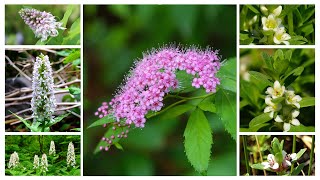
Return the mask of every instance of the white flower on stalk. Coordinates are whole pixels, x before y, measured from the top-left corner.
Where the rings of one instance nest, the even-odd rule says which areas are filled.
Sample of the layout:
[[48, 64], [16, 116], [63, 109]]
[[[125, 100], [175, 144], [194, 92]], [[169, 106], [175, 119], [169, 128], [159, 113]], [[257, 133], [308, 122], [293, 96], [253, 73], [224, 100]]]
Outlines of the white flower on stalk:
[[268, 31], [271, 30], [275, 32], [276, 32], [281, 24], [282, 20], [281, 19], [276, 17], [275, 15], [271, 14], [267, 17], [262, 17], [261, 22], [262, 20], [263, 29], [264, 31]]
[[67, 28], [62, 27], [62, 23], [61, 22], [57, 22], [55, 18], [51, 13], [43, 11], [43, 12], [40, 11], [35, 9], [29, 8], [24, 8], [19, 11], [19, 13], [21, 17], [24, 21], [32, 30], [37, 38], [41, 38], [41, 41], [46, 41], [49, 36], [53, 37], [58, 36], [58, 29], [62, 29], [63, 30]]
[[278, 28], [275, 32], [273, 40], [275, 44], [279, 44], [283, 43], [283, 44], [287, 45], [291, 44], [287, 41], [291, 39], [291, 36], [287, 33], [286, 32], [284, 27], [279, 27], [281, 28]]
[[286, 169], [287, 168], [291, 166], [293, 161], [296, 161], [297, 159], [297, 154], [295, 153], [291, 154], [287, 154], [283, 149], [282, 154], [283, 158], [282, 167]]
[[264, 170], [265, 169], [277, 170], [279, 167], [279, 163], [277, 163], [274, 155], [272, 154], [268, 154], [267, 161], [268, 162], [264, 162], [260, 163], [264, 166]]
[[48, 166], [47, 155], [45, 154], [43, 154], [41, 159], [41, 163], [40, 166], [42, 171], [48, 171]]
[[17, 152], [15, 152], [11, 154], [10, 157], [9, 163], [8, 166], [9, 170], [11, 168], [15, 168], [19, 163], [19, 157]]
[[285, 93], [286, 97], [285, 102], [286, 100], [286, 104], [293, 105], [297, 108], [300, 108], [300, 104], [299, 103], [302, 99], [299, 95], [295, 95], [294, 91], [292, 90], [287, 90]]
[[274, 113], [280, 111], [282, 107], [282, 104], [280, 103], [276, 104], [272, 102], [272, 100], [271, 95], [270, 97], [269, 95], [265, 97], [265, 103], [269, 106], [265, 107], [264, 112], [265, 113], [269, 113], [269, 115], [272, 119], [274, 117]]
[[280, 81], [276, 81], [275, 80], [274, 85], [273, 87], [268, 87], [266, 93], [267, 94], [268, 94], [274, 99], [279, 98], [277, 97], [282, 97], [285, 91], [285, 86], [280, 86], [282, 85], [278, 82]]
[[40, 163], [38, 155], [36, 155], [34, 156], [33, 169], [35, 169], [39, 168], [40, 164]]
[[277, 115], [275, 119], [275, 121], [280, 123], [284, 122], [283, 127], [284, 132], [286, 132], [290, 130], [291, 126], [291, 125], [298, 126], [300, 125], [300, 121], [297, 119], [295, 118], [298, 117], [299, 113], [300, 113], [298, 109], [294, 109], [291, 113], [291, 117], [288, 118], [290, 119], [285, 120], [283, 116], [281, 115]]
[[75, 157], [74, 146], [72, 142], [70, 142], [68, 146], [67, 159], [67, 164], [68, 168], [70, 166], [75, 167], [76, 163]]
[[55, 156], [56, 152], [55, 149], [55, 145], [54, 141], [51, 141], [50, 145], [49, 154], [50, 155], [51, 155]]
[[42, 123], [47, 122], [52, 122], [53, 120], [53, 114], [55, 110], [56, 106], [56, 100], [54, 94], [54, 87], [53, 89], [54, 83], [49, 58], [47, 55], [45, 56], [42, 54], [37, 57], [36, 56], [36, 60], [34, 64], [32, 86], [33, 93], [32, 94], [31, 107], [33, 112], [34, 122], [33, 120], [34, 123], [38, 122]]

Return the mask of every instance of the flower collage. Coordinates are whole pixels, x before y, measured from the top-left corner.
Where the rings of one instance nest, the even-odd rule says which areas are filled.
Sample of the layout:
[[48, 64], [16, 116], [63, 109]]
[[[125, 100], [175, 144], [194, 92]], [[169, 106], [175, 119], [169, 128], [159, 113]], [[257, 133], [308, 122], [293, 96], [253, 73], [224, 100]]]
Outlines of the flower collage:
[[27, 176], [58, 176], [62, 178], [137, 178], [164, 176], [170, 178], [188, 176], [232, 177], [249, 176], [317, 176], [318, 172], [316, 156], [317, 132], [316, 90], [318, 46], [316, 12], [320, 5], [316, 0], [294, 0], [290, 3], [272, 0], [265, 2], [231, 0], [227, 2], [198, 2], [193, 0], [181, 2], [132, 2], [125, 4], [119, 1], [83, 0], [76, 2], [69, 0], [58, 0], [38, 3], [33, 0], [5, 0], [0, 6], [4, 21], [0, 23], [4, 31], [0, 37], [3, 41], [2, 52], [3, 62], [0, 66], [3, 71], [3, 109], [1, 114], [4, 120], [1, 139], [3, 150], [2, 165], [0, 176]]

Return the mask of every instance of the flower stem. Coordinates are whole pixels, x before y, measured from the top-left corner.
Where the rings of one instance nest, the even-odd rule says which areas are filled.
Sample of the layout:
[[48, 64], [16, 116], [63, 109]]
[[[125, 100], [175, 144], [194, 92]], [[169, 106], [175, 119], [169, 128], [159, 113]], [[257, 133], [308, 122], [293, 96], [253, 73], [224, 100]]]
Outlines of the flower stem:
[[250, 169], [248, 157], [247, 148], [247, 138], [244, 134], [244, 136], [242, 136], [243, 142], [242, 140], [243, 144], [243, 149], [245, 158], [246, 170], [248, 175], [250, 175]]
[[[262, 155], [260, 148], [259, 140], [258, 139], [256, 134], [255, 136], [256, 142], [258, 150], [258, 152], [260, 157], [260, 161], [263, 162]], [[264, 174], [265, 177], [267, 175], [265, 170], [263, 170]]]
[[316, 136], [312, 135], [312, 144], [310, 156], [310, 160], [308, 172], [308, 176], [310, 176], [312, 168], [313, 159], [314, 153], [315, 141], [315, 137]]
[[[296, 149], [296, 137], [297, 136], [293, 135], [292, 149], [292, 151], [291, 153], [295, 153]], [[291, 169], [290, 173], [292, 174], [294, 169], [294, 162], [293, 164], [292, 162]]]
[[145, 117], [148, 118], [148, 119], [163, 113], [173, 107], [181, 103], [189, 100], [200, 99], [208, 97], [214, 94], [212, 93], [210, 93], [205, 95], [193, 97], [185, 97], [173, 95], [166, 95], [168, 96], [177, 98], [181, 99], [181, 100], [174, 103], [170, 105], [162, 110], [158, 112], [155, 112], [155, 113]]

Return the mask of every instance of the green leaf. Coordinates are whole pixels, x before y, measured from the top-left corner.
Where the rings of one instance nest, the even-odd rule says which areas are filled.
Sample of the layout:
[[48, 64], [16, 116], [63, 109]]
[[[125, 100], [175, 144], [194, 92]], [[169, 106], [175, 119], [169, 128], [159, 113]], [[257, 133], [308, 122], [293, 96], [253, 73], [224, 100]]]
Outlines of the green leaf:
[[186, 154], [188, 159], [197, 172], [203, 173], [207, 171], [209, 163], [211, 151], [211, 146], [213, 142], [211, 129], [207, 119], [204, 114], [203, 111], [197, 108], [196, 110], [192, 112], [189, 119], [185, 130], [184, 133], [185, 140], [184, 145]]
[[232, 92], [224, 90], [225, 89], [220, 89], [216, 94], [216, 98], [215, 102], [217, 110], [217, 114], [221, 117], [221, 119], [224, 124], [225, 128], [229, 133], [234, 140], [236, 140], [237, 125], [236, 116], [236, 94]]
[[283, 157], [282, 150], [279, 152], [275, 153], [275, 160], [278, 162], [282, 162], [283, 161]]
[[258, 127], [256, 126], [261, 126], [261, 124], [263, 124], [273, 119], [272, 118], [272, 117], [269, 116], [269, 113], [264, 113], [252, 119], [249, 124], [249, 128], [252, 129]]
[[80, 58], [80, 50], [78, 49], [76, 50], [71, 53], [64, 59], [63, 63], [66, 64], [74, 61]]
[[260, 14], [260, 11], [257, 9], [252, 5], [246, 5], [250, 10], [256, 14]]
[[10, 112], [22, 122], [26, 125], [25, 126], [33, 132], [38, 132], [38, 128], [31, 126], [28, 122], [26, 122], [28, 121], [23, 118], [19, 116], [14, 113], [13, 114], [10, 110]]
[[[171, 119], [179, 116], [193, 109], [194, 107], [195, 109], [195, 106], [190, 104], [181, 104], [183, 105], [178, 105], [173, 107], [169, 109], [163, 113], [159, 115], [159, 118], [162, 119]], [[147, 117], [148, 119], [148, 116]]]
[[111, 123], [116, 121], [114, 117], [112, 115], [108, 115], [94, 122], [89, 126], [88, 125], [87, 129], [90, 128], [98, 126], [101, 126], [105, 124]]
[[269, 80], [272, 78], [268, 76], [259, 72], [254, 71], [250, 71], [248, 72], [250, 75], [250, 80], [252, 80], [257, 86], [260, 90], [264, 90], [266, 87], [273, 86], [273, 83]]
[[67, 10], [64, 14], [63, 18], [60, 22], [62, 23], [62, 27], [66, 27], [67, 23], [69, 18], [72, 13], [73, 10], [75, 6], [73, 5], [69, 5], [67, 8]]
[[285, 97], [279, 97], [275, 99], [272, 99], [272, 102], [276, 104], [277, 104], [283, 101], [284, 99], [285, 101]]
[[305, 148], [303, 149], [301, 149], [296, 155], [296, 160], [297, 160], [304, 154], [307, 149]]
[[279, 18], [283, 18], [284, 17], [289, 13], [290, 13], [299, 7], [301, 5], [285, 5], [284, 8], [279, 16]]
[[275, 58], [274, 63], [273, 65], [276, 72], [281, 75], [282, 74], [288, 69], [289, 65], [289, 61], [286, 59], [278, 59], [280, 58], [276, 59]]
[[259, 163], [260, 164], [253, 164], [252, 163], [251, 168], [261, 170], [267, 170], [265, 169], [263, 164]]
[[124, 151], [122, 150], [124, 150], [122, 146], [122, 145], [117, 142], [115, 143], [114, 144], [117, 149]]
[[[271, 143], [272, 150], [275, 155], [278, 153], [281, 153], [281, 157], [282, 157], [282, 147], [278, 139], [279, 138], [274, 137]], [[281, 162], [283, 160], [281, 159], [281, 161], [277, 161], [277, 162]]]
[[264, 123], [262, 124], [261, 124], [248, 128], [246, 132], [256, 132], [260, 129], [269, 125], [271, 124], [269, 123]]
[[212, 101], [205, 101], [205, 100], [201, 102], [198, 106], [200, 109], [204, 111], [208, 111], [214, 113], [216, 112], [216, 108], [215, 103], [214, 105]]
[[61, 115], [55, 118], [54, 118], [52, 123], [49, 123], [45, 126], [49, 127], [61, 121], [71, 113], [67, 113], [62, 115]]
[[273, 60], [271, 56], [265, 52], [262, 52], [262, 57], [268, 69], [269, 69], [273, 71], [274, 69], [273, 70], [273, 66], [272, 63], [273, 65]]
[[287, 50], [285, 53], [285, 59], [289, 60], [290, 62], [292, 55], [292, 50]]
[[295, 167], [293, 171], [290, 175], [293, 176], [299, 175], [300, 174], [302, 169], [303, 169], [305, 165], [306, 164], [302, 163], [300, 164], [296, 167]]
[[285, 86], [288, 86], [293, 82], [301, 75], [304, 70], [304, 67], [300, 66], [298, 67], [287, 74], [282, 80], [283, 81]]
[[70, 130], [80, 132], [81, 130], [81, 128], [74, 128]]
[[288, 40], [291, 46], [292, 45], [301, 45], [307, 43], [308, 41], [305, 37], [301, 36], [291, 36], [291, 38], [292, 39]]
[[79, 101], [80, 101], [81, 95], [81, 89], [76, 87], [70, 87], [68, 88], [71, 95], [72, 94], [74, 97], [76, 99]]
[[190, 74], [188, 74], [184, 71], [177, 71], [176, 73], [176, 77], [179, 83], [179, 88], [172, 91], [173, 92], [178, 92], [185, 93], [190, 92], [196, 90], [196, 88], [192, 86], [192, 82], [194, 77]]
[[313, 126], [305, 126], [301, 124], [298, 126], [291, 126], [289, 132], [315, 132], [315, 127]]
[[300, 104], [300, 108], [312, 106], [315, 106], [315, 97], [306, 97], [302, 98], [302, 100], [298, 103]]
[[67, 36], [64, 38], [63, 39], [62, 45], [71, 45], [80, 44], [80, 18], [79, 18], [72, 24]]

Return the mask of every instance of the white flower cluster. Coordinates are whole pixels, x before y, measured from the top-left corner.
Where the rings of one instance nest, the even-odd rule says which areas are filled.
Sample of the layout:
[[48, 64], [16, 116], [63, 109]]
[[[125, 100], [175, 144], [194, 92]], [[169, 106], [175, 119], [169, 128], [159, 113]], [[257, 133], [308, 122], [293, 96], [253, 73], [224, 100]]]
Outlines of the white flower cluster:
[[11, 154], [8, 166], [9, 170], [11, 168], [15, 168], [19, 163], [19, 157], [17, 152], [15, 152]]
[[55, 146], [54, 140], [53, 142], [52, 140], [50, 144], [49, 155], [53, 155], [54, 157], [56, 155]]
[[44, 11], [42, 12], [38, 10], [30, 8], [24, 8], [19, 11], [19, 13], [21, 17], [24, 21], [32, 30], [37, 38], [41, 38], [41, 41], [46, 41], [49, 36], [53, 37], [58, 36], [58, 29], [62, 29], [63, 30], [67, 28], [62, 27], [62, 23], [60, 22], [56, 22], [55, 16], [54, 16], [50, 13]]
[[[267, 94], [268, 94], [265, 98], [265, 102], [267, 105], [264, 110], [264, 113], [269, 113], [269, 114], [272, 119], [273, 117], [276, 122], [283, 123], [283, 130], [286, 132], [290, 130], [291, 125], [297, 126], [301, 125], [298, 119], [296, 119], [300, 112], [299, 110], [300, 106], [299, 102], [303, 99], [299, 95], [295, 95], [294, 91], [292, 90], [285, 90], [287, 89], [278, 82], [280, 81], [275, 81], [273, 87], [268, 87], [266, 93]], [[284, 97], [284, 101], [277, 102], [274, 100]]]
[[70, 166], [75, 167], [76, 163], [75, 157], [74, 146], [72, 142], [70, 142], [68, 146], [67, 159], [67, 164], [68, 168]]
[[48, 166], [47, 155], [45, 154], [43, 154], [41, 160], [41, 165], [40, 166], [42, 171], [48, 171]]
[[53, 121], [53, 116], [52, 116], [55, 110], [56, 106], [56, 100], [54, 94], [54, 87], [53, 89], [54, 83], [49, 58], [47, 55], [45, 56], [42, 54], [37, 57], [36, 56], [36, 60], [34, 64], [32, 86], [33, 91], [32, 96], [31, 105], [33, 113], [34, 120], [34, 124], [36, 122], [44, 123], [45, 121], [48, 122]]
[[262, 164], [264, 167], [264, 169], [269, 169], [273, 171], [277, 172], [282, 169], [286, 169], [291, 166], [292, 162], [297, 160], [297, 156], [296, 153], [291, 154], [287, 154], [283, 149], [282, 154], [283, 159], [282, 162], [277, 162], [275, 156], [273, 154], [269, 154], [267, 158], [267, 162], [262, 162]]
[[38, 155], [36, 155], [34, 156], [33, 169], [35, 169], [39, 168], [40, 164]]
[[261, 12], [266, 16], [263, 16], [261, 20], [262, 22], [263, 30], [266, 31], [273, 32], [273, 40], [275, 44], [280, 44], [282, 43], [286, 45], [290, 45], [289, 44], [288, 40], [292, 38], [291, 37], [288, 33], [286, 33], [285, 27], [281, 24], [282, 20], [278, 17], [281, 13], [282, 9], [282, 6], [279, 6], [271, 12], [263, 5], [261, 5], [260, 8]]

